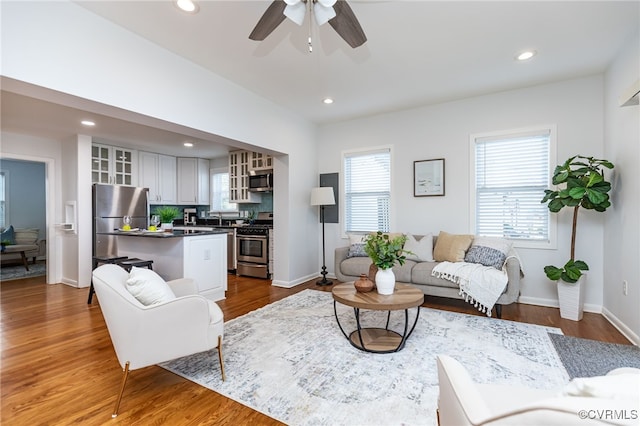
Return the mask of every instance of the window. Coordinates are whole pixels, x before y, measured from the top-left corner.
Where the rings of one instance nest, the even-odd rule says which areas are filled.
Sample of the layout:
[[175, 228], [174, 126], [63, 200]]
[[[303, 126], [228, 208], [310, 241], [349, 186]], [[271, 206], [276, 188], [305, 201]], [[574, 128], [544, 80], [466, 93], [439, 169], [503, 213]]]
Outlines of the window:
[[391, 148], [385, 148], [369, 151], [363, 151], [343, 153], [345, 204], [345, 232], [364, 232], [379, 231], [388, 232], [390, 227], [391, 167]]
[[555, 242], [555, 225], [546, 205], [540, 202], [550, 183], [550, 164], [555, 162], [555, 148], [555, 130], [552, 125], [544, 128], [529, 129], [471, 136], [472, 180], [471, 225], [475, 235], [502, 237], [514, 240], [514, 244], [521, 247], [551, 247]]
[[220, 212], [225, 211], [238, 211], [237, 203], [230, 203], [229, 178], [229, 174], [227, 169], [213, 169], [211, 172], [211, 203], [210, 207], [212, 211]]

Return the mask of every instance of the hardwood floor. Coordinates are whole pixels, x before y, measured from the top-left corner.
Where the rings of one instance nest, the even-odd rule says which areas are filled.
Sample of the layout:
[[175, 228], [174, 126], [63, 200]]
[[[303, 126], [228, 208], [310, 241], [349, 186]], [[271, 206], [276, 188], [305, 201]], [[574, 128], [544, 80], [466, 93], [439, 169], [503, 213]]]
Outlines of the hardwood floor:
[[[156, 424], [221, 425], [275, 425], [280, 423], [264, 415], [156, 366], [133, 371], [129, 378], [118, 417], [111, 420], [111, 414], [121, 377], [121, 372], [97, 300], [87, 306], [88, 289], [76, 289], [62, 284], [46, 285], [43, 277], [1, 282], [0, 286], [1, 378], [1, 423], [9, 425], [64, 425], [75, 424], [90, 425], [113, 424], [140, 425]], [[503, 308], [503, 319], [559, 327], [567, 335], [618, 343], [630, 343], [599, 314], [585, 313], [581, 322], [560, 319], [557, 309], [515, 304]], [[317, 287], [314, 280], [291, 289], [272, 287], [268, 281], [229, 275], [229, 289], [226, 300], [219, 302], [227, 320], [240, 316], [267, 304], [308, 288], [331, 292], [331, 287]], [[430, 297], [424, 306], [471, 314], [482, 315], [465, 302]]]

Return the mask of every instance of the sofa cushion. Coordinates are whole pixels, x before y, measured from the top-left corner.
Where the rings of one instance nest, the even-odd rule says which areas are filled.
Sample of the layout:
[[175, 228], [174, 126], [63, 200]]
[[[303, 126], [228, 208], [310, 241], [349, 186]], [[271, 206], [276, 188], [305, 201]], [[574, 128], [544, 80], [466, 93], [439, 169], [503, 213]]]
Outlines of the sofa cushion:
[[4, 230], [3, 230], [0, 236], [0, 241], [5, 242], [8, 244], [16, 244], [14, 227], [12, 225], [8, 228]]
[[450, 281], [435, 277], [431, 275], [433, 269], [439, 262], [419, 262], [413, 267], [411, 273], [411, 282], [415, 284], [429, 285], [431, 286], [453, 288], [459, 288], [459, 285]]
[[413, 253], [406, 256], [408, 260], [419, 261], [434, 261], [433, 256], [433, 235], [431, 234], [424, 235], [420, 240], [416, 240], [415, 236], [411, 234], [407, 234], [407, 240], [404, 246], [404, 249]]
[[490, 266], [500, 270], [503, 266], [509, 251], [511, 249], [512, 243], [504, 238], [490, 237], [481, 237], [475, 237], [471, 246], [465, 256], [464, 261], [470, 263], [477, 263], [486, 266]]
[[361, 273], [362, 274], [368, 274], [369, 268], [372, 262], [369, 257], [351, 257], [343, 261], [340, 266], [342, 274], [349, 276], [359, 277]]
[[396, 281], [398, 282], [411, 283], [411, 279], [412, 271], [413, 267], [417, 264], [415, 261], [410, 260], [406, 260], [403, 265], [396, 264], [392, 269], [394, 273]]
[[168, 284], [155, 272], [149, 269], [136, 267], [134, 265], [126, 282], [126, 288], [139, 302], [146, 306], [167, 302], [176, 298]]
[[441, 230], [436, 241], [434, 249], [434, 259], [439, 262], [443, 261], [456, 262], [460, 262], [464, 261], [465, 254], [467, 250], [470, 247], [473, 240], [473, 235], [459, 234], [450, 234]]

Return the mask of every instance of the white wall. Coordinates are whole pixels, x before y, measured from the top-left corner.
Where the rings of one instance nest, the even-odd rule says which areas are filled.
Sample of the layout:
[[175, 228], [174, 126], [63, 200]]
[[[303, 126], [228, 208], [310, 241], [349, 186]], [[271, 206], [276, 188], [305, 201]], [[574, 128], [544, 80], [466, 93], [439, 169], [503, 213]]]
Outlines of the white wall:
[[[394, 196], [391, 230], [421, 234], [443, 230], [452, 233], [468, 233], [470, 228], [469, 205], [469, 134], [549, 124], [557, 124], [557, 158], [559, 163], [575, 153], [599, 157], [603, 156], [603, 77], [599, 75], [556, 83], [370, 117], [321, 127], [317, 155], [321, 173], [341, 172], [341, 150], [393, 144], [392, 189]], [[544, 274], [543, 267], [548, 264], [564, 264], [569, 257], [571, 214], [559, 213], [557, 250], [517, 249], [523, 261], [525, 276], [522, 286], [522, 301], [557, 306], [557, 290]], [[603, 216], [581, 211], [579, 218], [576, 256], [590, 265], [586, 298], [586, 307], [599, 312], [602, 304], [603, 264]], [[445, 197], [413, 197], [413, 161], [445, 157], [445, 177], [446, 193]], [[349, 244], [342, 237], [339, 225], [329, 224], [327, 228], [327, 253], [332, 260], [334, 247]], [[329, 270], [333, 272], [335, 267], [330, 260]]]
[[[635, 344], [640, 344], [640, 316], [638, 312], [640, 301], [640, 182], [637, 171], [640, 160], [640, 105], [620, 107], [619, 99], [629, 86], [640, 79], [640, 34], [635, 34], [617, 57], [605, 76], [605, 97], [604, 102], [605, 124], [605, 156], [615, 164], [612, 195], [613, 205], [606, 215], [604, 249], [605, 263], [604, 314], [626, 334]], [[628, 295], [622, 295], [622, 280], [628, 281]]]
[[[315, 141], [315, 126], [296, 115], [120, 27], [115, 25], [71, 2], [2, 2], [2, 75], [12, 79], [12, 90], [22, 94], [111, 115], [122, 114], [99, 104], [118, 108], [238, 141], [240, 145], [247, 144], [285, 153], [274, 168], [279, 180], [283, 180], [274, 199], [276, 238], [276, 254], [275, 279], [286, 285], [317, 271], [317, 233], [310, 234], [313, 243], [291, 246], [298, 236], [307, 234], [309, 223], [314, 219], [306, 195], [314, 185], [316, 176]], [[42, 91], [42, 86], [58, 92]], [[58, 93], [78, 96], [73, 99]]]

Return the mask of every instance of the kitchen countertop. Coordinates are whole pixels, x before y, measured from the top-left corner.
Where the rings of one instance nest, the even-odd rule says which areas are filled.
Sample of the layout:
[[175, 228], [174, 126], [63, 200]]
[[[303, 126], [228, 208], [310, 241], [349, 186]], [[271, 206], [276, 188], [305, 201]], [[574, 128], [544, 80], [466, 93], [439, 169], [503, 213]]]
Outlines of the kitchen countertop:
[[157, 238], [171, 238], [180, 237], [178, 238], [187, 237], [220, 234], [226, 234], [226, 231], [221, 229], [216, 229], [214, 230], [191, 230], [186, 232], [182, 230], [175, 230], [171, 232], [155, 232], [143, 230], [122, 231], [116, 230], [112, 232], [104, 232], [99, 234], [106, 235], [127, 236]]

